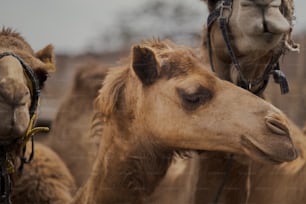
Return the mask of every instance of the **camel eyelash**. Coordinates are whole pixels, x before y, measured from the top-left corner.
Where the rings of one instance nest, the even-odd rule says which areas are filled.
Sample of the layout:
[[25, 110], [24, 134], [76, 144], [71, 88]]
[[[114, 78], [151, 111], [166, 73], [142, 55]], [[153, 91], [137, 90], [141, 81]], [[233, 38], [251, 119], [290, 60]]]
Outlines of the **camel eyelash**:
[[185, 109], [189, 111], [192, 111], [196, 109], [203, 104], [204, 104], [212, 99], [213, 95], [212, 93], [209, 89], [202, 87], [200, 87], [196, 92], [191, 94], [186, 92], [185, 90], [181, 88], [177, 88], [177, 92], [181, 99], [182, 100], [182, 104]]

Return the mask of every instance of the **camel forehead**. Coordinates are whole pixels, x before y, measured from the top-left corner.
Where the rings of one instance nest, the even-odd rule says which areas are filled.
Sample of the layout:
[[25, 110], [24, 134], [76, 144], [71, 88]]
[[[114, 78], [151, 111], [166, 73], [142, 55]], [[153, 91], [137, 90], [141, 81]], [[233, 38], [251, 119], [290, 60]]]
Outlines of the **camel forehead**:
[[197, 81], [205, 80], [206, 81], [214, 82], [215, 78], [212, 73], [209, 72], [200, 61], [197, 56], [193, 51], [193, 50], [187, 47], [179, 45], [167, 40], [162, 40], [164, 41], [154, 39], [152, 40], [143, 41], [143, 45], [151, 48], [156, 54], [161, 66], [160, 71], [162, 77], [166, 77], [168, 79], [179, 77], [190, 78], [197, 78]]
[[7, 56], [0, 59], [0, 78], [8, 77], [11, 78], [20, 79], [22, 82], [24, 79], [24, 75], [22, 66], [20, 62], [15, 57], [9, 56]]
[[183, 74], [189, 72], [198, 68], [199, 67], [198, 62], [195, 55], [194, 54], [190, 49], [181, 47], [176, 47], [172, 49], [171, 48], [164, 50], [156, 50], [157, 55], [159, 59], [161, 66], [162, 72], [169, 72], [170, 76], [174, 76], [179, 74]]
[[186, 50], [182, 50], [178, 51], [167, 53], [167, 57], [162, 60], [163, 64], [161, 68], [161, 72], [162, 76], [166, 76], [167, 79], [176, 78], [185, 79], [185, 84], [189, 84], [189, 85], [193, 84], [197, 87], [201, 85], [207, 87], [214, 86], [216, 79], [213, 74], [208, 71], [204, 66], [204, 65], [199, 62], [190, 51]]

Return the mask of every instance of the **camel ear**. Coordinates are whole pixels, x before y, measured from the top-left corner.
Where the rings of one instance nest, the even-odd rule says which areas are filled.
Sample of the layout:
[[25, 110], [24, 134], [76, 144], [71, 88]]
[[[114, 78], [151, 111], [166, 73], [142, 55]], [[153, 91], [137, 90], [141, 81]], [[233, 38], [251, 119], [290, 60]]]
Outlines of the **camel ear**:
[[55, 67], [55, 60], [54, 47], [50, 44], [48, 45], [42, 49], [35, 53], [35, 56], [39, 59], [44, 63], [44, 67], [42, 67], [47, 73], [54, 72], [56, 68]]
[[156, 55], [153, 50], [147, 47], [138, 46], [134, 46], [133, 49], [133, 56], [132, 65], [133, 69], [137, 76], [144, 85], [149, 85], [155, 82], [158, 77], [159, 64]]
[[50, 72], [54, 72], [56, 68], [55, 67], [55, 59], [54, 48], [51, 44], [47, 45], [47, 46], [35, 53], [35, 55], [42, 63], [42, 64], [39, 68], [34, 70], [37, 77], [39, 81], [40, 88], [43, 88], [45, 82], [48, 77], [48, 75]]

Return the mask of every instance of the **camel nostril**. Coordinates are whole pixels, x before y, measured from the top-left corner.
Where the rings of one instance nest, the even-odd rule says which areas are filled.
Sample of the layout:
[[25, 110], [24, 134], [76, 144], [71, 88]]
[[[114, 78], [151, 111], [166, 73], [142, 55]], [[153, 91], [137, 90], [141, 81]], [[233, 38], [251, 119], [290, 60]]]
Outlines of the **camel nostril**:
[[13, 114], [11, 118], [11, 124], [12, 128], [16, 123], [17, 119], [16, 110], [15, 112], [15, 107], [12, 107]]
[[265, 123], [266, 121], [266, 126], [273, 132], [279, 135], [284, 135], [289, 136], [289, 130], [287, 126], [280, 121], [272, 117], [266, 117]]
[[297, 149], [294, 148], [293, 150], [288, 152], [287, 154], [288, 154], [289, 161], [291, 161], [297, 159], [298, 155], [299, 157], [299, 151], [298, 153]]
[[263, 21], [263, 33], [270, 33], [270, 32], [267, 25], [266, 21]]

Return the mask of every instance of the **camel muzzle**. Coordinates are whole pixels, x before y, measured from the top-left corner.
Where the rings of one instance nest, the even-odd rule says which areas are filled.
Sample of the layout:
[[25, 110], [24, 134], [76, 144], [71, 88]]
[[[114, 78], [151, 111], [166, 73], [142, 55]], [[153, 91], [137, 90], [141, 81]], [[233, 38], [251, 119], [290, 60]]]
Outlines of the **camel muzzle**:
[[246, 135], [242, 136], [241, 141], [244, 149], [249, 156], [257, 160], [271, 162], [275, 164], [279, 164], [283, 162], [288, 162], [294, 160], [298, 157], [298, 153], [293, 142], [291, 137], [290, 130], [288, 127], [287, 122], [283, 119], [282, 114], [277, 112], [273, 112], [268, 114], [265, 118], [264, 124], [265, 122], [266, 129], [261, 136], [259, 135]]
[[273, 156], [275, 160], [282, 161], [290, 161], [295, 160], [298, 156], [297, 150], [296, 149], [291, 138], [290, 132], [287, 126], [281, 121], [280, 120], [273, 117], [266, 117], [266, 118], [265, 122], [267, 127], [275, 136], [279, 136], [278, 140], [281, 140], [275, 144], [276, 149], [272, 147], [271, 149], [277, 153]]

